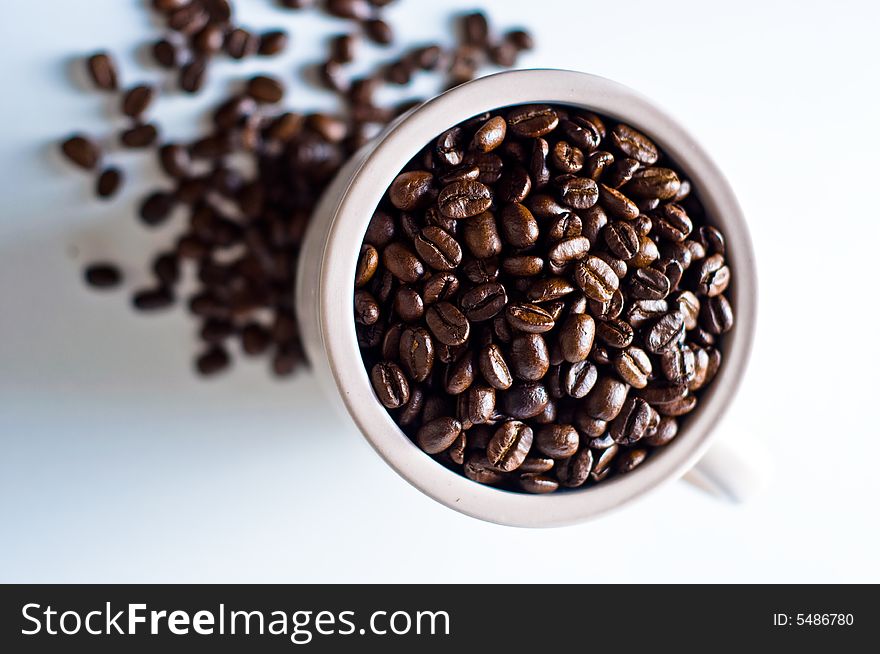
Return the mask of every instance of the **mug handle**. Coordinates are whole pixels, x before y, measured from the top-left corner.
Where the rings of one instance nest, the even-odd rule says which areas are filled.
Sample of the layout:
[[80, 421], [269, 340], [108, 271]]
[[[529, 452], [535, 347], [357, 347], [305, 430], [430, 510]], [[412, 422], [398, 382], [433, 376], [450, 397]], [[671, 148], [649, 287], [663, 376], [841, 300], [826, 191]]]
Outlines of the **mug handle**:
[[694, 467], [682, 477], [688, 483], [716, 497], [735, 503], [743, 503], [755, 497], [766, 487], [771, 476], [771, 468], [769, 451], [765, 443], [753, 437], [734, 437], [716, 441]]

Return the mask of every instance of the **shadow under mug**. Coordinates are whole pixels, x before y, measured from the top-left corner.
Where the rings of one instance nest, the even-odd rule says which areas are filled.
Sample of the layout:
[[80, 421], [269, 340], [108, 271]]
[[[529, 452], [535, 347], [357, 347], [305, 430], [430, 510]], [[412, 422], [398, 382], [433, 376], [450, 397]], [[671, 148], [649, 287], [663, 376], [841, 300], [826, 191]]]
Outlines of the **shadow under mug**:
[[[754, 467], [756, 457], [737, 451], [736, 443], [712, 443], [714, 429], [733, 397], [746, 366], [755, 327], [756, 275], [753, 250], [743, 214], [725, 177], [692, 137], [653, 103], [632, 90], [613, 81], [580, 72], [545, 69], [508, 71], [481, 78], [454, 88], [403, 115], [349, 161], [327, 189], [312, 218], [299, 260], [296, 303], [305, 350], [318, 380], [333, 403], [349, 417], [378, 454], [402, 477], [432, 498], [464, 514], [500, 524], [537, 527], [576, 523], [620, 506], [683, 474], [699, 485], [736, 499], [748, 494], [759, 481], [762, 472]], [[685, 171], [708, 214], [725, 235], [732, 278], [730, 297], [737, 321], [722, 343], [723, 363], [715, 379], [703, 393], [698, 407], [683, 423], [675, 440], [632, 472], [590, 487], [543, 495], [527, 495], [478, 484], [432, 460], [402, 432], [376, 398], [360, 355], [353, 317], [353, 280], [363, 236], [376, 206], [399, 171], [425, 145], [447, 129], [475, 115], [502, 107], [528, 103], [562, 104], [591, 110], [634, 126], [652, 138]]]

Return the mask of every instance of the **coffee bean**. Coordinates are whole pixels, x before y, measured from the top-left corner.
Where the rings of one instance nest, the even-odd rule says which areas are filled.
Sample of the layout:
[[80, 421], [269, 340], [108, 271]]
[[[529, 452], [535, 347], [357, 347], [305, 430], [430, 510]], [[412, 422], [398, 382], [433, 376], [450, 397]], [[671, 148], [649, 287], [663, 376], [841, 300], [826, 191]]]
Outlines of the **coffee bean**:
[[425, 272], [423, 264], [411, 250], [401, 243], [395, 242], [387, 246], [383, 252], [382, 261], [385, 267], [397, 278], [403, 282], [411, 284], [416, 282], [423, 276]]
[[114, 264], [108, 263], [96, 263], [88, 265], [84, 272], [85, 281], [91, 286], [95, 288], [108, 289], [118, 287], [122, 280], [122, 274], [118, 267]]
[[495, 413], [495, 389], [491, 387], [474, 383], [465, 392], [459, 395], [458, 402], [458, 414], [464, 428], [469, 428], [475, 425], [489, 423]]
[[575, 287], [565, 278], [561, 277], [547, 277], [530, 283], [527, 290], [526, 295], [529, 300], [534, 303], [544, 303], [557, 300], [575, 291]]
[[533, 440], [533, 431], [528, 425], [519, 421], [507, 421], [496, 430], [486, 449], [487, 458], [492, 465], [502, 471], [509, 472], [521, 468], [531, 448]]
[[635, 196], [649, 198], [656, 198], [660, 200], [672, 199], [678, 191], [680, 185], [680, 181], [676, 173], [671, 169], [656, 167], [640, 168], [634, 172], [631, 179], [624, 187], [629, 193]]
[[535, 138], [540, 137], [554, 130], [559, 123], [558, 116], [552, 108], [546, 105], [523, 105], [512, 109], [508, 114], [507, 119], [510, 130], [517, 136]]
[[589, 475], [593, 465], [593, 453], [588, 447], [582, 447], [576, 454], [571, 457], [559, 461], [557, 468], [557, 478], [562, 485], [571, 488], [581, 487], [589, 478]]
[[629, 385], [609, 377], [600, 377], [586, 398], [585, 409], [591, 417], [607, 421], [613, 420], [620, 411], [627, 396]]
[[445, 301], [430, 305], [426, 311], [425, 317], [429, 328], [434, 335], [441, 343], [452, 346], [462, 344], [468, 339], [470, 332], [470, 325], [467, 318], [453, 305]]
[[272, 30], [262, 34], [259, 38], [258, 54], [262, 56], [274, 56], [280, 54], [286, 49], [288, 42], [288, 36], [286, 32], [282, 30]]
[[627, 261], [631, 259], [638, 253], [640, 241], [639, 236], [635, 229], [630, 223], [621, 221], [616, 221], [607, 225], [602, 231], [602, 235], [608, 247], [615, 256], [622, 260]]
[[447, 301], [453, 298], [457, 293], [459, 286], [459, 282], [456, 276], [451, 273], [435, 273], [428, 278], [424, 284], [422, 296], [426, 305], [445, 300]]
[[710, 297], [718, 296], [726, 290], [729, 283], [731, 275], [730, 270], [726, 265], [722, 255], [718, 254], [714, 254], [702, 260], [698, 269], [699, 281], [697, 287], [697, 292]]
[[560, 122], [560, 127], [568, 140], [574, 145], [588, 152], [595, 150], [598, 146], [601, 140], [601, 136], [597, 126], [592, 122], [575, 116], [572, 120], [564, 120]]
[[663, 238], [670, 241], [679, 242], [684, 241], [689, 235], [693, 228], [692, 222], [683, 208], [675, 203], [670, 202], [662, 205], [653, 215], [653, 222], [658, 234]]
[[609, 433], [618, 444], [625, 445], [632, 445], [642, 439], [646, 434], [654, 412], [644, 399], [630, 396], [624, 404], [620, 412], [615, 419], [609, 423]]
[[355, 292], [354, 301], [354, 312], [356, 321], [364, 325], [371, 325], [376, 323], [380, 317], [380, 308], [374, 297], [368, 292], [363, 290], [359, 290]]
[[668, 444], [674, 439], [678, 432], [678, 422], [674, 417], [664, 416], [660, 420], [654, 433], [645, 437], [642, 441], [643, 444], [655, 447], [661, 447]]
[[174, 144], [166, 144], [159, 149], [159, 157], [160, 165], [165, 173], [173, 178], [179, 179], [184, 178], [188, 175], [190, 167], [190, 157], [187, 149], [182, 146]]
[[713, 297], [709, 297], [701, 306], [699, 324], [710, 333], [717, 335], [727, 333], [733, 326], [734, 320], [733, 311], [725, 296], [718, 295]]
[[364, 21], [370, 18], [371, 14], [371, 10], [366, 0], [328, 0], [325, 9], [328, 14], [341, 18]]
[[136, 118], [145, 112], [151, 103], [155, 93], [152, 87], [145, 85], [138, 85], [130, 89], [123, 95], [121, 107], [123, 114], [131, 117]]
[[644, 268], [652, 265], [659, 257], [659, 251], [655, 242], [650, 238], [646, 236], [640, 236], [639, 252], [629, 261], [629, 265], [635, 268]]
[[101, 154], [99, 146], [91, 139], [83, 135], [78, 134], [70, 137], [62, 143], [61, 148], [62, 152], [67, 159], [79, 167], [88, 170], [94, 169], [98, 164], [101, 158]]
[[604, 302], [610, 300], [619, 285], [619, 279], [607, 263], [594, 256], [590, 256], [578, 263], [574, 272], [575, 281], [588, 297], [597, 301]]
[[95, 191], [98, 197], [104, 199], [109, 198], [116, 194], [122, 184], [123, 178], [122, 171], [116, 167], [108, 167], [103, 170], [97, 179]]
[[620, 351], [616, 356], [614, 360], [614, 367], [621, 379], [631, 386], [638, 389], [644, 388], [647, 384], [651, 376], [653, 370], [651, 360], [647, 353], [640, 348], [631, 346]]
[[668, 416], [677, 417], [685, 415], [695, 409], [698, 402], [697, 396], [689, 395], [672, 402], [656, 405], [657, 412], [663, 416]]
[[539, 414], [543, 411], [550, 399], [545, 386], [535, 382], [514, 383], [507, 391], [501, 393], [501, 407], [505, 414], [513, 418], [522, 420], [531, 418]]
[[671, 289], [669, 280], [661, 271], [651, 268], [637, 268], [631, 276], [630, 285], [630, 293], [633, 298], [643, 300], [662, 300], [668, 295]]
[[394, 302], [393, 307], [396, 314], [403, 320], [409, 323], [413, 323], [421, 319], [424, 313], [424, 301], [420, 294], [414, 289], [408, 286], [402, 286], [398, 290], [394, 298]]
[[473, 138], [473, 147], [483, 152], [489, 152], [500, 146], [503, 142], [506, 136], [507, 123], [504, 118], [500, 116], [496, 116], [485, 122], [476, 132]]
[[650, 384], [636, 393], [643, 399], [655, 408], [676, 402], [688, 396], [688, 392], [687, 385], [682, 383], [671, 383], [659, 381], [648, 383]]
[[546, 475], [533, 473], [523, 473], [519, 479], [519, 483], [522, 489], [527, 492], [537, 494], [541, 494], [553, 492], [557, 490], [559, 485], [556, 480]]
[[423, 228], [414, 243], [417, 252], [423, 261], [436, 270], [444, 271], [451, 270], [457, 267], [461, 261], [462, 251], [457, 241], [439, 227], [431, 226]]
[[365, 243], [361, 248], [361, 252], [358, 262], [355, 281], [355, 288], [361, 288], [367, 284], [374, 276], [379, 264], [379, 254], [375, 247]]
[[492, 202], [489, 190], [483, 183], [468, 180], [449, 184], [441, 190], [438, 199], [440, 211], [444, 216], [458, 220], [477, 215], [488, 209]]
[[617, 349], [622, 349], [628, 347], [634, 338], [634, 331], [630, 324], [617, 318], [600, 321], [596, 328], [596, 334], [599, 339], [609, 347]]
[[579, 399], [587, 396], [594, 386], [598, 378], [598, 372], [596, 367], [591, 363], [585, 360], [582, 360], [563, 367], [562, 389], [566, 395]]
[[572, 176], [565, 176], [560, 180], [559, 187], [559, 197], [561, 202], [566, 205], [576, 209], [587, 209], [598, 202], [599, 192], [596, 182], [589, 178]]
[[491, 319], [504, 309], [507, 302], [507, 297], [505, 287], [495, 282], [488, 282], [474, 287], [462, 295], [460, 302], [461, 308], [468, 320], [478, 322]]
[[501, 252], [503, 246], [494, 215], [490, 211], [485, 211], [462, 222], [462, 235], [466, 246], [473, 255], [479, 259], [487, 259], [495, 256]]
[[498, 390], [507, 390], [513, 384], [513, 379], [507, 363], [500, 349], [497, 345], [491, 344], [481, 350], [479, 358], [479, 368], [484, 379], [494, 388]]
[[581, 260], [586, 256], [590, 248], [590, 241], [586, 237], [580, 236], [574, 236], [569, 238], [565, 238], [553, 244], [548, 251], [548, 257], [552, 263], [558, 266], [563, 266], [569, 262]]
[[383, 362], [373, 366], [370, 376], [375, 393], [384, 406], [390, 409], [401, 407], [408, 402], [410, 393], [409, 384], [403, 372], [398, 365], [392, 362]]
[[599, 200], [608, 213], [617, 218], [624, 220], [635, 220], [639, 215], [640, 211], [636, 204], [619, 191], [603, 184], [599, 184]]
[[554, 166], [562, 172], [571, 174], [579, 172], [584, 166], [585, 158], [582, 150], [572, 145], [566, 141], [562, 140], [557, 142], [552, 149], [551, 160]]
[[513, 303], [506, 306], [506, 316], [508, 321], [513, 328], [522, 331], [532, 333], [542, 333], [548, 331], [554, 327], [554, 321], [551, 315], [543, 308], [537, 305], [529, 303]]
[[364, 32], [370, 40], [379, 45], [388, 45], [392, 43], [394, 39], [394, 35], [393, 30], [389, 24], [382, 20], [377, 18], [373, 18], [363, 22]]
[[116, 65], [109, 53], [103, 52], [99, 52], [90, 56], [87, 60], [87, 69], [92, 81], [99, 90], [113, 91], [118, 88]]
[[683, 345], [679, 347], [671, 347], [661, 353], [661, 369], [665, 378], [673, 383], [682, 384], [689, 384], [696, 374], [695, 365], [695, 356], [693, 351], [688, 345]]
[[499, 178], [496, 188], [496, 200], [507, 203], [520, 203], [524, 201], [531, 191], [532, 187], [532, 181], [527, 171], [522, 166], [514, 166], [504, 170]]
[[537, 429], [534, 440], [534, 445], [540, 452], [553, 459], [563, 459], [574, 455], [577, 451], [579, 444], [579, 437], [576, 430], [570, 425], [547, 425]]
[[462, 426], [460, 422], [450, 417], [442, 417], [431, 421], [422, 426], [418, 431], [416, 438], [418, 444], [424, 451], [430, 454], [437, 454], [449, 448], [461, 434]]
[[533, 215], [526, 207], [518, 203], [512, 203], [503, 208], [500, 215], [501, 231], [504, 241], [514, 248], [528, 248], [537, 241], [540, 234], [538, 224]]
[[515, 378], [527, 381], [540, 381], [548, 371], [550, 363], [550, 357], [546, 342], [541, 334], [531, 333], [525, 333], [517, 336], [511, 340], [509, 361], [511, 370]]
[[673, 346], [680, 341], [684, 333], [684, 320], [680, 313], [671, 311], [658, 320], [645, 332], [644, 341], [648, 351], [658, 354]]
[[645, 165], [652, 165], [657, 162], [659, 155], [658, 147], [646, 136], [640, 132], [624, 124], [618, 124], [611, 130], [610, 137], [615, 146], [628, 157], [630, 157]]
[[636, 449], [632, 449], [622, 452], [616, 461], [618, 471], [622, 474], [630, 472], [643, 462], [647, 455], [647, 450], [640, 448]]
[[473, 481], [484, 484], [492, 484], [497, 483], [502, 480], [503, 474], [496, 471], [483, 452], [473, 452], [466, 457], [462, 470], [465, 476]]
[[592, 347], [596, 329], [596, 325], [592, 317], [586, 314], [576, 314], [568, 317], [562, 324], [559, 335], [559, 341], [563, 356], [566, 361], [574, 363], [586, 360]]
[[145, 289], [137, 292], [133, 295], [132, 300], [133, 305], [137, 310], [144, 311], [153, 311], [168, 308], [173, 304], [175, 298], [173, 292], [168, 287], [159, 287], [151, 289]]
[[154, 192], [145, 198], [140, 207], [140, 216], [143, 223], [149, 226], [156, 226], [166, 221], [175, 205], [175, 199], [172, 194], [164, 192]]
[[723, 256], [726, 251], [725, 240], [723, 234], [719, 230], [712, 226], [708, 225], [702, 225], [699, 229], [696, 239], [703, 247], [706, 253], [710, 255], [717, 254]]
[[203, 58], [196, 58], [183, 65], [180, 69], [178, 79], [178, 85], [181, 90], [187, 93], [198, 93], [202, 88], [206, 79], [207, 69], [207, 61]]

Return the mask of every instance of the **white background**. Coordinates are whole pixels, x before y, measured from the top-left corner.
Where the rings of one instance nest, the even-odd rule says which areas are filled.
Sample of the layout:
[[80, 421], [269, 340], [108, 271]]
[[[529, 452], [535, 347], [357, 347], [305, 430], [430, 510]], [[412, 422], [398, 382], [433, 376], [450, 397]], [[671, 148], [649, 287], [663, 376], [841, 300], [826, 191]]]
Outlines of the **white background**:
[[[117, 158], [137, 180], [116, 203], [99, 203], [90, 196], [91, 179], [59, 161], [57, 140], [73, 129], [104, 133], [110, 101], [70, 82], [77, 57], [103, 46], [120, 55], [125, 83], [157, 78], [158, 72], [136, 64], [140, 48], [157, 30], [140, 0], [34, 0], [5, 3], [0, 29], [0, 455], [0, 581], [65, 581], [581, 581], [880, 581], [878, 378], [878, 174], [878, 4], [872, 1], [719, 3], [680, 0], [605, 2], [483, 0], [500, 28], [532, 24], [539, 46], [522, 64], [580, 69], [619, 80], [654, 98], [689, 127], [727, 173], [742, 202], [753, 233], [761, 278], [758, 336], [750, 370], [721, 430], [724, 438], [755, 437], [767, 441], [776, 470], [764, 495], [746, 506], [730, 507], [675, 482], [619, 513], [576, 527], [536, 532], [483, 524], [437, 505], [396, 477], [361, 440], [330, 415], [307, 375], [285, 383], [271, 380], [262, 363], [238, 365], [233, 373], [206, 383], [190, 373], [193, 325], [181, 310], [155, 317], [134, 316], [124, 293], [94, 294], [81, 285], [80, 267], [93, 257], [119, 257], [132, 281], [143, 278], [151, 241], [161, 246], [174, 230], [147, 237], [131, 215], [137, 196], [158, 178], [152, 157], [132, 155]], [[241, 22], [259, 29], [282, 25], [293, 32], [294, 48], [284, 59], [218, 66], [206, 98], [163, 97], [155, 113], [171, 137], [192, 134], [200, 112], [228, 88], [226, 75], [276, 69], [292, 82], [291, 104], [303, 109], [331, 104], [294, 78], [295, 66], [319, 57], [322, 39], [341, 28], [339, 21], [276, 11], [271, 0], [238, 0]], [[445, 35], [452, 12], [473, 6], [470, 2], [401, 0], [390, 11], [401, 46]]]

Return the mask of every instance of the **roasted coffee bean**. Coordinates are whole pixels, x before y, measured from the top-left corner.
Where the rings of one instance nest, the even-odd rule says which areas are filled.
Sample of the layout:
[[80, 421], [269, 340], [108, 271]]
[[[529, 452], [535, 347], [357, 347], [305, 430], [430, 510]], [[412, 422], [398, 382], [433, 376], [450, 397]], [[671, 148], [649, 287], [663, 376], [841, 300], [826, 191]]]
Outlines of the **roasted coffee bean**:
[[601, 320], [596, 327], [596, 336], [604, 343], [611, 348], [620, 349], [626, 348], [632, 343], [634, 336], [634, 331], [630, 324], [622, 320], [616, 319]]
[[618, 444], [625, 445], [633, 445], [644, 437], [648, 431], [654, 411], [644, 399], [637, 397], [630, 397], [626, 401], [617, 417], [609, 423], [609, 433]]
[[725, 263], [722, 255], [718, 254], [714, 254], [702, 260], [698, 269], [699, 281], [697, 287], [697, 292], [711, 298], [719, 295], [726, 290], [730, 280], [730, 270]]
[[436, 273], [428, 278], [424, 284], [422, 296], [426, 305], [441, 301], [448, 301], [455, 297], [459, 288], [459, 282], [456, 276], [451, 273]]
[[569, 262], [581, 260], [585, 257], [590, 248], [590, 242], [586, 237], [580, 236], [574, 236], [569, 238], [565, 238], [553, 244], [548, 251], [548, 257], [552, 263], [558, 266], [563, 266]]
[[554, 327], [554, 320], [547, 310], [535, 304], [527, 303], [514, 303], [506, 305], [506, 316], [508, 321], [513, 328], [522, 331], [532, 333], [542, 333], [548, 331]]
[[492, 484], [497, 483], [503, 479], [503, 474], [496, 471], [484, 453], [480, 452], [473, 452], [466, 458], [462, 469], [465, 476], [473, 481], [484, 484]]
[[629, 389], [629, 385], [609, 377], [600, 377], [586, 398], [585, 409], [591, 417], [607, 421], [613, 420], [620, 411], [627, 396]]
[[610, 138], [614, 145], [628, 157], [630, 157], [645, 165], [652, 165], [657, 162], [659, 155], [658, 147], [645, 135], [629, 126], [622, 124], [618, 124], [611, 131]]
[[588, 300], [588, 307], [590, 311], [596, 318], [608, 320], [618, 318], [621, 314], [623, 308], [624, 298], [619, 288], [607, 302], [598, 302], [592, 299]]
[[137, 124], [121, 132], [120, 137], [120, 141], [125, 147], [132, 148], [143, 148], [152, 145], [156, 140], [158, 136], [158, 131], [155, 125], [151, 124]]
[[473, 138], [473, 147], [483, 152], [489, 152], [500, 146], [503, 142], [506, 136], [507, 123], [504, 118], [499, 115], [488, 120], [478, 129]]
[[461, 423], [453, 418], [447, 417], [441, 417], [424, 424], [417, 432], [416, 439], [419, 446], [426, 452], [430, 454], [437, 454], [444, 451], [451, 446], [460, 435], [462, 431], [462, 427]]
[[483, 212], [491, 206], [491, 196], [489, 190], [483, 183], [468, 180], [453, 183], [448, 185], [441, 190], [438, 199], [440, 211], [444, 216], [458, 220], [474, 216]]
[[665, 404], [658, 404], [656, 407], [657, 412], [663, 416], [668, 416], [677, 417], [685, 415], [695, 409], [698, 402], [697, 397], [693, 395], [688, 395], [684, 397]]
[[507, 390], [513, 384], [513, 377], [510, 371], [507, 363], [499, 347], [493, 343], [481, 349], [479, 357], [479, 365], [480, 371], [484, 379], [494, 388], [498, 390]]
[[446, 345], [454, 346], [463, 344], [468, 339], [470, 332], [470, 324], [467, 318], [453, 305], [445, 301], [430, 305], [425, 314], [427, 325], [438, 341]]
[[674, 198], [680, 186], [680, 181], [676, 173], [672, 169], [656, 167], [640, 168], [634, 172], [631, 179], [623, 188], [634, 196], [645, 198], [656, 198], [660, 200], [665, 200]]
[[552, 108], [546, 105], [523, 105], [512, 109], [508, 114], [507, 119], [510, 130], [517, 136], [533, 138], [540, 137], [554, 130], [559, 123], [558, 116]]
[[478, 259], [487, 259], [498, 255], [502, 250], [503, 246], [494, 215], [487, 210], [481, 213], [462, 221], [462, 234], [465, 244], [470, 252]]
[[119, 268], [115, 264], [107, 263], [96, 263], [88, 265], [84, 272], [84, 276], [86, 283], [95, 288], [107, 289], [119, 286], [122, 280], [122, 274]]
[[393, 182], [388, 193], [390, 201], [396, 208], [406, 211], [414, 210], [422, 206], [429, 199], [433, 184], [433, 175], [425, 171], [413, 171], [400, 174]]
[[542, 271], [544, 266], [544, 262], [542, 258], [531, 255], [522, 255], [520, 256], [514, 256], [506, 258], [502, 263], [503, 272], [514, 277], [529, 277], [539, 275]]
[[587, 447], [582, 447], [576, 454], [569, 458], [560, 460], [557, 467], [557, 478], [562, 485], [571, 488], [581, 487], [589, 478], [589, 475], [593, 465], [593, 452]]
[[622, 280], [627, 276], [629, 269], [628, 263], [618, 258], [607, 252], [596, 252], [595, 255], [607, 264], [618, 278]]
[[411, 250], [401, 243], [397, 242], [387, 246], [383, 252], [382, 261], [386, 269], [402, 282], [412, 284], [416, 282], [424, 275], [425, 271], [423, 264]]
[[634, 299], [645, 300], [662, 300], [668, 295], [671, 289], [669, 280], [661, 271], [651, 268], [638, 268], [633, 272], [630, 282], [630, 294]]
[[545, 386], [536, 382], [515, 383], [506, 391], [500, 394], [501, 407], [504, 413], [512, 418], [523, 420], [532, 418], [543, 411], [550, 399]]
[[589, 178], [572, 176], [564, 176], [559, 183], [559, 198], [562, 203], [575, 209], [587, 209], [598, 202], [599, 192], [596, 182]]
[[636, 219], [640, 212], [636, 204], [619, 191], [603, 184], [599, 184], [599, 201], [609, 214], [619, 219], [631, 221]]
[[[459, 181], [474, 180], [478, 180], [480, 175], [480, 170], [478, 166], [467, 164], [463, 164], [451, 169], [438, 178], [439, 183], [444, 186]], [[441, 220], [452, 225], [458, 224], [454, 220], [443, 217], [438, 211], [432, 207], [428, 209], [434, 217], [432, 220]], [[426, 211], [426, 220], [428, 219], [428, 215]]]
[[640, 448], [623, 451], [616, 459], [617, 468], [618, 472], [623, 474], [630, 472], [643, 462], [647, 455], [647, 450]]
[[607, 424], [603, 421], [595, 421], [597, 428], [601, 430], [598, 436], [590, 438], [587, 444], [591, 449], [601, 451], [616, 447], [618, 447], [609, 433], [607, 433]]
[[111, 56], [105, 52], [99, 52], [90, 56], [87, 60], [87, 69], [92, 81], [98, 89], [108, 91], [115, 91], [118, 87], [116, 65]]
[[375, 43], [382, 45], [388, 45], [392, 43], [394, 39], [393, 30], [389, 24], [382, 20], [377, 18], [372, 18], [363, 22], [364, 33]]
[[588, 256], [585, 260], [578, 263], [574, 272], [575, 281], [588, 297], [597, 301], [604, 302], [610, 300], [619, 285], [619, 279], [612, 269], [602, 260], [594, 256]]
[[518, 203], [512, 203], [502, 209], [500, 216], [501, 233], [505, 242], [515, 248], [526, 248], [536, 243], [540, 234], [538, 224], [533, 215], [526, 207]]
[[575, 116], [573, 120], [562, 120], [560, 123], [560, 128], [568, 140], [574, 145], [588, 152], [595, 150], [598, 146], [601, 140], [601, 135], [597, 126], [590, 121]]
[[472, 384], [465, 392], [459, 395], [458, 402], [458, 414], [464, 428], [469, 428], [474, 425], [489, 423], [495, 413], [495, 389], [481, 384]]
[[[258, 54], [264, 56], [274, 56], [280, 54], [286, 49], [288, 42], [288, 36], [286, 32], [282, 30], [271, 30], [260, 35], [258, 50]], [[222, 40], [217, 49], [218, 51], [222, 46]]]
[[732, 328], [734, 321], [733, 311], [725, 296], [721, 295], [708, 298], [701, 306], [699, 324], [710, 333], [717, 335], [726, 333]]
[[403, 330], [407, 328], [403, 323], [398, 322], [389, 326], [384, 333], [381, 344], [381, 357], [386, 360], [393, 361], [398, 360], [400, 353], [400, 340]]
[[413, 386], [410, 392], [410, 398], [406, 405], [402, 407], [398, 415], [397, 420], [400, 425], [406, 427], [414, 424], [420, 419], [426, 400], [426, 394], [422, 386]]
[[143, 223], [149, 226], [156, 226], [164, 222], [169, 216], [175, 205], [175, 197], [170, 193], [158, 191], [151, 194], [146, 197], [141, 205], [139, 214]]
[[384, 406], [390, 409], [401, 407], [408, 402], [410, 393], [409, 384], [403, 372], [398, 365], [392, 362], [384, 362], [374, 365], [371, 371], [371, 380], [375, 393]]
[[544, 303], [557, 300], [575, 291], [575, 287], [565, 278], [561, 277], [549, 277], [531, 282], [526, 293], [527, 298], [534, 303]]
[[579, 444], [579, 437], [575, 428], [570, 425], [547, 425], [539, 428], [535, 434], [534, 445], [540, 452], [553, 459], [563, 459], [574, 455], [577, 451]]
[[633, 158], [627, 157], [615, 160], [609, 168], [605, 176], [605, 183], [613, 189], [617, 189], [631, 180], [633, 175], [641, 166], [640, 162]]
[[671, 347], [661, 353], [661, 369], [664, 376], [668, 381], [678, 384], [689, 384], [696, 374], [695, 367], [695, 358], [693, 350], [688, 345], [683, 345], [679, 347]]
[[644, 341], [648, 351], [653, 353], [658, 354], [680, 342], [684, 333], [684, 320], [682, 316], [679, 312], [675, 311], [666, 314], [645, 331], [644, 337]]
[[614, 359], [614, 367], [621, 379], [631, 386], [638, 389], [644, 388], [647, 384], [652, 375], [653, 369], [650, 357], [640, 348], [631, 346], [624, 349], [619, 352]]
[[557, 142], [552, 149], [551, 157], [551, 161], [555, 168], [564, 173], [577, 173], [584, 167], [585, 159], [583, 151], [567, 142], [563, 140]]
[[532, 446], [533, 438], [533, 431], [528, 425], [519, 421], [507, 421], [498, 428], [489, 442], [486, 449], [487, 458], [493, 466], [504, 472], [509, 472], [521, 468]]
[[402, 286], [398, 290], [394, 298], [393, 308], [396, 314], [403, 320], [409, 323], [413, 323], [421, 319], [424, 314], [424, 301], [420, 294], [414, 289], [408, 286]]
[[563, 358], [570, 363], [582, 362], [586, 360], [592, 347], [597, 328], [593, 318], [587, 314], [576, 314], [568, 317], [561, 326], [559, 334], [559, 342]]
[[664, 316], [669, 310], [669, 306], [666, 300], [637, 300], [631, 304], [626, 313], [626, 319], [634, 329], [640, 329], [647, 324]]
[[624, 261], [632, 259], [639, 251], [640, 238], [634, 227], [628, 222], [616, 221], [607, 225], [602, 231], [602, 235], [608, 247], [615, 256]]
[[554, 465], [554, 460], [547, 457], [543, 457], [531, 455], [526, 457], [522, 463], [517, 469], [519, 473], [541, 473], [546, 472], [552, 469]]
[[178, 46], [166, 39], [160, 39], [153, 44], [151, 50], [153, 58], [161, 67], [169, 69], [178, 67], [181, 63], [183, 56], [182, 50]]
[[273, 104], [278, 102], [284, 97], [284, 87], [280, 80], [273, 77], [263, 75], [259, 75], [250, 79], [247, 83], [245, 90], [248, 96], [260, 103], [269, 104]]
[[514, 377], [521, 380], [530, 381], [540, 381], [546, 374], [550, 365], [550, 357], [548, 348], [545, 340], [541, 334], [533, 333], [520, 334], [511, 340], [510, 348], [509, 365]]
[[653, 224], [657, 232], [661, 237], [670, 241], [679, 242], [684, 241], [690, 234], [693, 228], [692, 222], [683, 208], [675, 203], [670, 202], [662, 205], [653, 215]]
[[98, 164], [101, 158], [101, 152], [99, 146], [92, 140], [85, 136], [77, 134], [69, 138], [62, 143], [61, 148], [62, 152], [67, 159], [79, 167], [88, 170], [94, 169]]
[[462, 295], [460, 301], [460, 307], [469, 321], [479, 322], [491, 319], [504, 309], [507, 302], [507, 297], [505, 287], [495, 282], [488, 282], [474, 287]]
[[660, 447], [668, 444], [674, 439], [678, 432], [678, 422], [674, 417], [666, 416], [662, 416], [654, 433], [647, 436], [642, 440], [642, 443], [654, 447]]
[[481, 284], [496, 280], [498, 277], [499, 271], [497, 259], [471, 259], [463, 264], [460, 269], [466, 278], [473, 284]]
[[356, 321], [364, 325], [371, 325], [376, 323], [380, 317], [380, 308], [374, 297], [368, 292], [363, 290], [359, 290], [355, 292], [354, 301], [354, 311]]
[[562, 389], [568, 396], [579, 399], [587, 396], [594, 386], [598, 378], [598, 372], [596, 366], [585, 360], [565, 365], [563, 368]]
[[718, 254], [723, 256], [726, 251], [725, 241], [724, 237], [719, 230], [712, 226], [708, 225], [704, 225], [699, 228], [698, 234], [696, 238], [697, 242], [701, 244], [708, 255]]
[[133, 305], [137, 310], [144, 311], [153, 311], [168, 308], [174, 303], [174, 292], [169, 288], [161, 286], [160, 287], [138, 291], [133, 295], [132, 300]]
[[[546, 237], [549, 242], [554, 243], [583, 236], [583, 224], [581, 218], [575, 213], [567, 211], [550, 219], [549, 225], [546, 231]], [[563, 266], [566, 262], [555, 262], [551, 261], [551, 263], [556, 263]], [[579, 248], [584, 248], [586, 244], [580, 243]]]
[[180, 67], [178, 79], [178, 85], [181, 90], [187, 93], [196, 93], [200, 91], [204, 85], [207, 72], [207, 63], [204, 58], [198, 57]]
[[133, 118], [137, 118], [147, 110], [153, 99], [155, 93], [153, 87], [146, 85], [138, 85], [128, 90], [123, 96], [121, 105], [122, 113]]
[[213, 346], [198, 356], [195, 361], [196, 371], [203, 376], [211, 376], [220, 372], [229, 367], [230, 362], [230, 358], [226, 350], [219, 346]]
[[680, 263], [674, 260], [664, 259], [660, 259], [654, 262], [653, 267], [663, 273], [669, 281], [670, 289], [674, 289], [678, 287], [682, 278], [684, 271]]
[[104, 199], [109, 198], [115, 195], [119, 189], [123, 180], [123, 176], [122, 172], [119, 168], [111, 166], [103, 170], [97, 179], [95, 189], [96, 195], [100, 198]]
[[529, 171], [531, 175], [533, 188], [542, 189], [550, 182], [550, 170], [548, 166], [548, 158], [550, 147], [547, 141], [540, 138], [533, 140], [533, 145], [530, 158], [528, 164]]
[[532, 187], [532, 181], [527, 171], [522, 166], [512, 166], [505, 169], [502, 173], [496, 186], [496, 201], [508, 203], [520, 203], [524, 201], [531, 191]]
[[687, 385], [682, 383], [669, 383], [660, 381], [658, 382], [652, 382], [646, 387], [637, 392], [638, 396], [643, 399], [656, 408], [663, 405], [672, 403], [680, 400], [687, 396], [688, 392]]
[[462, 249], [456, 240], [441, 228], [434, 226], [424, 227], [416, 238], [414, 244], [417, 252], [423, 261], [436, 270], [443, 271], [452, 270], [460, 264], [462, 257]]
[[614, 161], [614, 155], [608, 151], [593, 151], [586, 157], [586, 172], [589, 177], [597, 181], [602, 178], [605, 171], [613, 165]]

